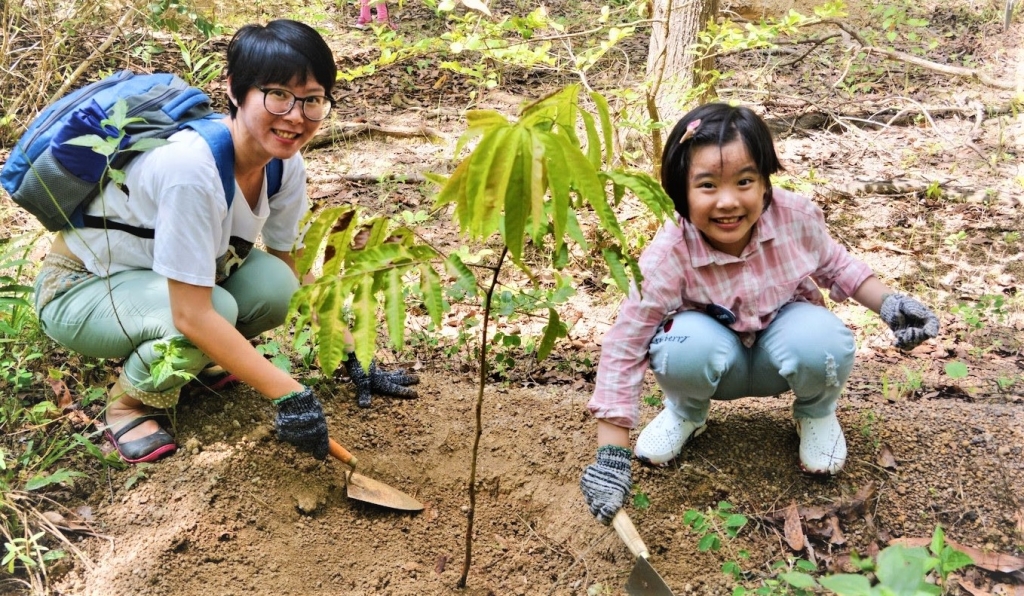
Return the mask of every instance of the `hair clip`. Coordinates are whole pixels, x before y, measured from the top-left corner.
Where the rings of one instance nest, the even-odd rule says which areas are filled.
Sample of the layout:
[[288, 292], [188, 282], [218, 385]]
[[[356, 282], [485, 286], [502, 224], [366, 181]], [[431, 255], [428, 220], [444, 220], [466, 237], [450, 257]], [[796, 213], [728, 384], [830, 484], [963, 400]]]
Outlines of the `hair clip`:
[[696, 130], [701, 123], [701, 119], [695, 119], [688, 124], [685, 132], [681, 137], [678, 144], [682, 144], [684, 143], [694, 136]]

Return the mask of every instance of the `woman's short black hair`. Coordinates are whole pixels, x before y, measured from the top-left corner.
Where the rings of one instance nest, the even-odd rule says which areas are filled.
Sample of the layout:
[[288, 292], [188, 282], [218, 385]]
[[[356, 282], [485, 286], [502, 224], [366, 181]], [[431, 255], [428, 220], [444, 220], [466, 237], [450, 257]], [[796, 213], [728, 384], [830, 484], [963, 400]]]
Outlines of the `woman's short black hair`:
[[[227, 75], [231, 77], [231, 93], [239, 104], [243, 102], [248, 92], [254, 87], [272, 84], [288, 85], [298, 75], [300, 83], [304, 83], [310, 75], [325, 89], [326, 95], [330, 97], [337, 78], [337, 69], [332, 52], [320, 34], [310, 26], [293, 20], [282, 19], [269, 22], [265, 26], [253, 24], [244, 26], [235, 33], [227, 49]], [[230, 116], [235, 117], [238, 109], [234, 102], [229, 102]]]
[[[661, 172], [662, 186], [672, 200], [679, 215], [689, 221], [688, 191], [690, 167], [695, 149], [711, 145], [720, 147], [741, 138], [767, 187], [764, 208], [768, 209], [772, 200], [771, 175], [782, 170], [775, 149], [770, 130], [761, 118], [749, 108], [721, 103], [709, 103], [693, 109], [679, 120], [667, 139], [662, 159]], [[691, 136], [684, 142], [680, 142], [689, 124], [696, 120], [701, 120]]]

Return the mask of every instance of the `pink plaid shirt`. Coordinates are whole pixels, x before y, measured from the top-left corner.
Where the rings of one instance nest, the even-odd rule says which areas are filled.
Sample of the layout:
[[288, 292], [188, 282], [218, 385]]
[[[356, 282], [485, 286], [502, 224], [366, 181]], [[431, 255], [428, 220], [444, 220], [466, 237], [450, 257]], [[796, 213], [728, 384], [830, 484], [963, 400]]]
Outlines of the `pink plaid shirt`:
[[639, 416], [639, 398], [648, 360], [648, 349], [660, 323], [673, 313], [688, 310], [704, 310], [709, 303], [726, 307], [737, 317], [732, 326], [746, 347], [752, 346], [758, 332], [766, 328], [784, 305], [797, 300], [825, 305], [819, 287], [828, 289], [832, 300], [839, 302], [852, 295], [873, 272], [867, 265], [849, 255], [847, 251], [830, 237], [820, 208], [806, 198], [781, 189], [773, 189], [773, 204], [764, 212], [754, 228], [750, 241], [738, 258], [712, 249], [690, 222], [682, 220], [664, 225], [638, 261], [643, 275], [642, 298], [634, 288], [621, 307], [617, 320], [604, 337], [595, 390], [587, 407], [594, 416], [630, 429], [636, 426]]

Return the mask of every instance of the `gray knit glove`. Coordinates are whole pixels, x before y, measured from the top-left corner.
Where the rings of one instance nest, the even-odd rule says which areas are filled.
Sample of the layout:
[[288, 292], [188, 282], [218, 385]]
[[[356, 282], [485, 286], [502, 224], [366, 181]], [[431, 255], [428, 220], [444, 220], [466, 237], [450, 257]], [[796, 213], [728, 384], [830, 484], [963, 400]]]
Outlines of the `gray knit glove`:
[[591, 513], [603, 524], [608, 525], [617, 512], [624, 504], [632, 489], [631, 470], [631, 451], [625, 448], [611, 445], [603, 445], [597, 451], [596, 462], [585, 469], [580, 481], [580, 488]]
[[910, 350], [925, 340], [937, 336], [939, 328], [939, 320], [931, 310], [913, 298], [900, 294], [887, 294], [883, 300], [880, 310], [880, 318], [893, 330], [895, 337], [895, 344], [899, 349]]
[[323, 459], [328, 455], [329, 446], [328, 429], [321, 405], [311, 389], [307, 387], [301, 391], [292, 393], [273, 401], [278, 408], [275, 425], [278, 438], [294, 445], [301, 450], [311, 453], [316, 459]]
[[348, 374], [356, 388], [357, 404], [364, 408], [370, 407], [372, 399], [372, 393], [405, 398], [418, 398], [418, 393], [407, 385], [416, 385], [419, 381], [418, 376], [407, 374], [403, 368], [395, 371], [383, 371], [377, 368], [375, 360], [371, 362], [368, 374], [362, 367], [353, 351], [344, 362]]

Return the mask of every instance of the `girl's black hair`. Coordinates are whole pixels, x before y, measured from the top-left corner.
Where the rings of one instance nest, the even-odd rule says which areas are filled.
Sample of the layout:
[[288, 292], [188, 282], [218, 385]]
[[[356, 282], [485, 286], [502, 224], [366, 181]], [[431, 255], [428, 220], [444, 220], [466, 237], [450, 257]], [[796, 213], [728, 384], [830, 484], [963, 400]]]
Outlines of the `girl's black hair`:
[[[679, 120], [667, 139], [662, 159], [661, 172], [662, 186], [672, 200], [679, 215], [689, 221], [688, 191], [690, 167], [695, 149], [711, 145], [721, 147], [740, 137], [753, 160], [767, 187], [764, 208], [768, 208], [772, 201], [771, 175], [783, 169], [778, 159], [771, 134], [767, 126], [759, 116], [747, 107], [730, 105], [725, 103], [709, 103], [693, 109]], [[700, 120], [692, 136], [684, 142], [680, 143], [689, 123]]]
[[[271, 84], [288, 85], [297, 75], [302, 85], [310, 75], [325, 89], [325, 93], [329, 98], [336, 82], [337, 70], [332, 52], [320, 34], [308, 25], [292, 20], [282, 19], [269, 22], [265, 26], [253, 24], [244, 26], [235, 33], [227, 49], [227, 75], [231, 76], [231, 91], [238, 104], [244, 102], [247, 93], [255, 87]], [[229, 111], [232, 118], [236, 115], [238, 106], [229, 101]]]

